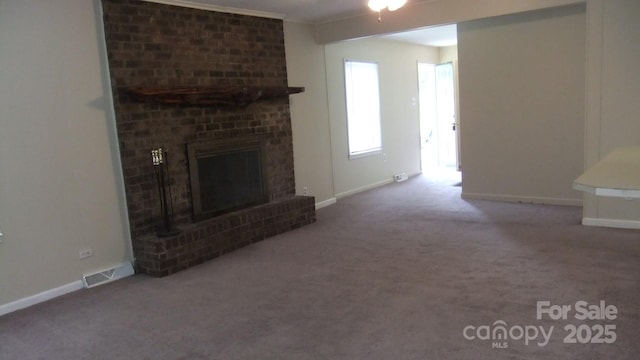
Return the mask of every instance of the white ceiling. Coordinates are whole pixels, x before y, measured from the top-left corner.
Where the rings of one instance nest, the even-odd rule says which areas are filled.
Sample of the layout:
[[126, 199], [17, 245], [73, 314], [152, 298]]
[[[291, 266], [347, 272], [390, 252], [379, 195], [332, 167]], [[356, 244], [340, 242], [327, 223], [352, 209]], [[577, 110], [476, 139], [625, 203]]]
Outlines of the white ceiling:
[[[338, 19], [361, 14], [372, 11], [367, 6], [368, 0], [173, 0], [174, 3], [189, 3], [210, 5], [214, 6], [265, 12], [288, 20], [310, 22], [315, 23]], [[408, 5], [429, 0], [409, 0]]]
[[[156, 2], [195, 7], [201, 7], [222, 10], [240, 10], [240, 12], [248, 11], [255, 14], [295, 21], [314, 23], [319, 23], [366, 14], [377, 17], [377, 13], [371, 11], [367, 6], [368, 0], [147, 0]], [[448, 46], [456, 44], [456, 25], [422, 29], [385, 36], [385, 38], [431, 46]], [[415, 3], [431, 0], [409, 0], [407, 6]]]

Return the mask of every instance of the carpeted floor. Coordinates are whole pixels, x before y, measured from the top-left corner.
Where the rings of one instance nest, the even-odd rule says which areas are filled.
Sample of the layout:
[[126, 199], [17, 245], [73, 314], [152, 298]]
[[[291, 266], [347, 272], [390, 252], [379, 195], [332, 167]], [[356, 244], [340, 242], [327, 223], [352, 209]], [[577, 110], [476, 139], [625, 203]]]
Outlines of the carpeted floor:
[[[339, 200], [337, 204], [320, 210], [315, 224], [252, 245], [202, 265], [165, 278], [136, 276], [89, 290], [84, 290], [0, 318], [0, 359], [9, 359], [496, 359], [640, 359], [640, 231], [581, 227], [581, 208], [461, 200], [456, 176], [429, 179], [421, 176]], [[538, 301], [570, 306], [566, 319], [536, 318]], [[582, 301], [609, 309], [607, 315], [593, 309], [590, 316], [608, 315], [608, 319], [584, 320], [575, 317], [582, 315]], [[575, 344], [563, 343], [574, 338]]]

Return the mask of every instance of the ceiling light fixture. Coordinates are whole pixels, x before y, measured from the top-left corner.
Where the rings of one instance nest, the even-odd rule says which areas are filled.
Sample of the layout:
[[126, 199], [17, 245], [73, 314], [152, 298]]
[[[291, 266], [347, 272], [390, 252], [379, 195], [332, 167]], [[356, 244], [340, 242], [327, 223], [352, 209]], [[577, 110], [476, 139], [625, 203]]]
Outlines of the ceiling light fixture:
[[368, 5], [370, 9], [379, 13], [378, 21], [381, 21], [381, 11], [386, 8], [390, 11], [394, 11], [400, 8], [406, 4], [408, 0], [369, 0]]

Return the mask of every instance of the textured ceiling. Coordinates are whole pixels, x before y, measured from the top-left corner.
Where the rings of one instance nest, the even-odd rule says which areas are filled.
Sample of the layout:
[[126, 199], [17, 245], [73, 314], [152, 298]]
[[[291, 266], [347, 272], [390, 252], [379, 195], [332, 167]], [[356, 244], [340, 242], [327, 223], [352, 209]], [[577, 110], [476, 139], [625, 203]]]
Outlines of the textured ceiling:
[[[317, 22], [323, 22], [371, 12], [367, 5], [368, 0], [191, 0], [191, 2], [232, 8], [259, 11], [279, 15], [285, 19], [294, 21]], [[408, 0], [413, 3], [420, 2], [427, 0]]]
[[[146, 0], [178, 5], [191, 6], [199, 6], [232, 10], [249, 11], [261, 15], [280, 18], [288, 20], [312, 23], [319, 23], [346, 18], [359, 15], [366, 15], [377, 16], [377, 14], [369, 9], [367, 5], [368, 0]], [[448, 46], [456, 44], [456, 25], [422, 29], [385, 36], [390, 39], [432, 46]], [[408, 0], [407, 6], [420, 2], [430, 1], [432, 0]]]

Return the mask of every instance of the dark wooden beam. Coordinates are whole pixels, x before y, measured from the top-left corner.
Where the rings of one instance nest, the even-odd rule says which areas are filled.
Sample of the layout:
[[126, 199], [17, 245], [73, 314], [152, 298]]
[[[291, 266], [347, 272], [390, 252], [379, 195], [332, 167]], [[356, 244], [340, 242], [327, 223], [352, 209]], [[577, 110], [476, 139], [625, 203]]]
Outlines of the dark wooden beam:
[[286, 96], [293, 94], [300, 93], [305, 91], [305, 87], [183, 87], [161, 88], [135, 87], [127, 90], [136, 99], [141, 101], [181, 105], [201, 105], [224, 106], [245, 106], [250, 104], [259, 100], [275, 98]]

